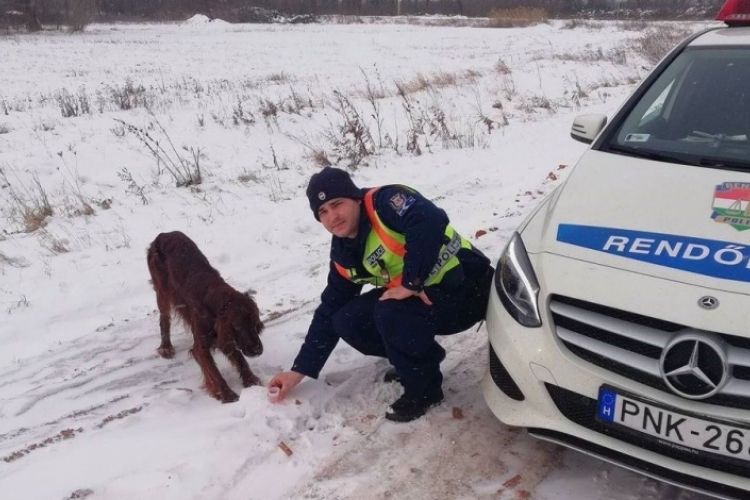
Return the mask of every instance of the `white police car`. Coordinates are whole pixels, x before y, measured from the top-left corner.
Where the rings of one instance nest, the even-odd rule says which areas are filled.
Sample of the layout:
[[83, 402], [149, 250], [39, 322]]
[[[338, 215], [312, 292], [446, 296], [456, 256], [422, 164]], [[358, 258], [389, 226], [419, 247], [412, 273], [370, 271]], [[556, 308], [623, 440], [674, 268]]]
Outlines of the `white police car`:
[[728, 26], [689, 37], [657, 66], [606, 126], [606, 116], [580, 116], [571, 128], [573, 137], [592, 144], [561, 187], [550, 195], [514, 234], [499, 260], [487, 317], [491, 347], [489, 369], [482, 385], [486, 401], [499, 419], [509, 425], [526, 427], [529, 433], [654, 477], [721, 498], [750, 498], [750, 0], [729, 0], [718, 15]]

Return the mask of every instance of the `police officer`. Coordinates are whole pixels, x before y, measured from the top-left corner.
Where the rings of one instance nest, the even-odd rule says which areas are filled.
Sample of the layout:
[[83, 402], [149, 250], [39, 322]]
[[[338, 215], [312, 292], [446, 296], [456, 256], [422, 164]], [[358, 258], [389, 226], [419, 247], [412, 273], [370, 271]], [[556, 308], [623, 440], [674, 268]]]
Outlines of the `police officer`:
[[[466, 330], [484, 318], [493, 272], [489, 260], [451, 227], [446, 213], [413, 189], [400, 185], [390, 185], [369, 189], [358, 188], [345, 170], [327, 167], [310, 177], [307, 194], [313, 214], [332, 235], [328, 280], [304, 342], [290, 371], [277, 374], [267, 386], [279, 388], [279, 401], [306, 376], [316, 379], [340, 338], [363, 354], [387, 358], [393, 366], [385, 375], [385, 381], [399, 380], [404, 389], [404, 394], [387, 408], [386, 419], [405, 422], [420, 418], [429, 408], [443, 401], [441, 363], [446, 354], [434, 336], [453, 334]], [[374, 289], [361, 293], [363, 285], [374, 285]]]

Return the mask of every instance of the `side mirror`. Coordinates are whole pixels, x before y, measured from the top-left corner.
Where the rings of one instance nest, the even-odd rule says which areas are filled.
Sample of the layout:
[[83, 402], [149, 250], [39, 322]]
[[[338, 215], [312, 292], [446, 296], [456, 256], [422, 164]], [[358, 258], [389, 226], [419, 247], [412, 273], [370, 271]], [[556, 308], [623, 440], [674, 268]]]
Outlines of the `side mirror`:
[[607, 123], [607, 115], [591, 114], [589, 115], [581, 115], [575, 118], [571, 130], [571, 137], [576, 140], [587, 144], [591, 144]]

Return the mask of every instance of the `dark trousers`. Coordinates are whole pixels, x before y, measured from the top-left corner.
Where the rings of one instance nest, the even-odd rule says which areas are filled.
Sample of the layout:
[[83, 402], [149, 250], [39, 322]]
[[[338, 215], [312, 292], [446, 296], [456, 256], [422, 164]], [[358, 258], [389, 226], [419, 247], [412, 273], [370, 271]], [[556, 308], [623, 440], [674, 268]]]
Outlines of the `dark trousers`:
[[363, 354], [387, 358], [397, 371], [406, 393], [415, 396], [429, 396], [441, 391], [442, 377], [439, 366], [446, 352], [435, 340], [435, 335], [448, 335], [466, 330], [485, 317], [492, 276], [491, 266], [486, 275], [478, 280], [447, 289], [439, 285], [426, 288], [426, 293], [434, 305], [428, 307], [418, 296], [402, 300], [379, 300], [385, 289], [376, 289], [365, 293], [348, 303], [333, 316], [333, 325], [336, 332], [344, 341]]

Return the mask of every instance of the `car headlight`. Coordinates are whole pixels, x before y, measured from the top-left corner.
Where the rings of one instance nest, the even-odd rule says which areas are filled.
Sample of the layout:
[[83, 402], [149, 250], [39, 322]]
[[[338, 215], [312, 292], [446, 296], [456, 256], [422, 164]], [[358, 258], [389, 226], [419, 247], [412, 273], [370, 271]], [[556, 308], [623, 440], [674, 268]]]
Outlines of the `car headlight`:
[[502, 254], [498, 262], [495, 273], [495, 287], [501, 301], [505, 308], [517, 322], [526, 327], [540, 327], [542, 324], [538, 306], [539, 285], [528, 257], [527, 252], [519, 234], [514, 233]]

